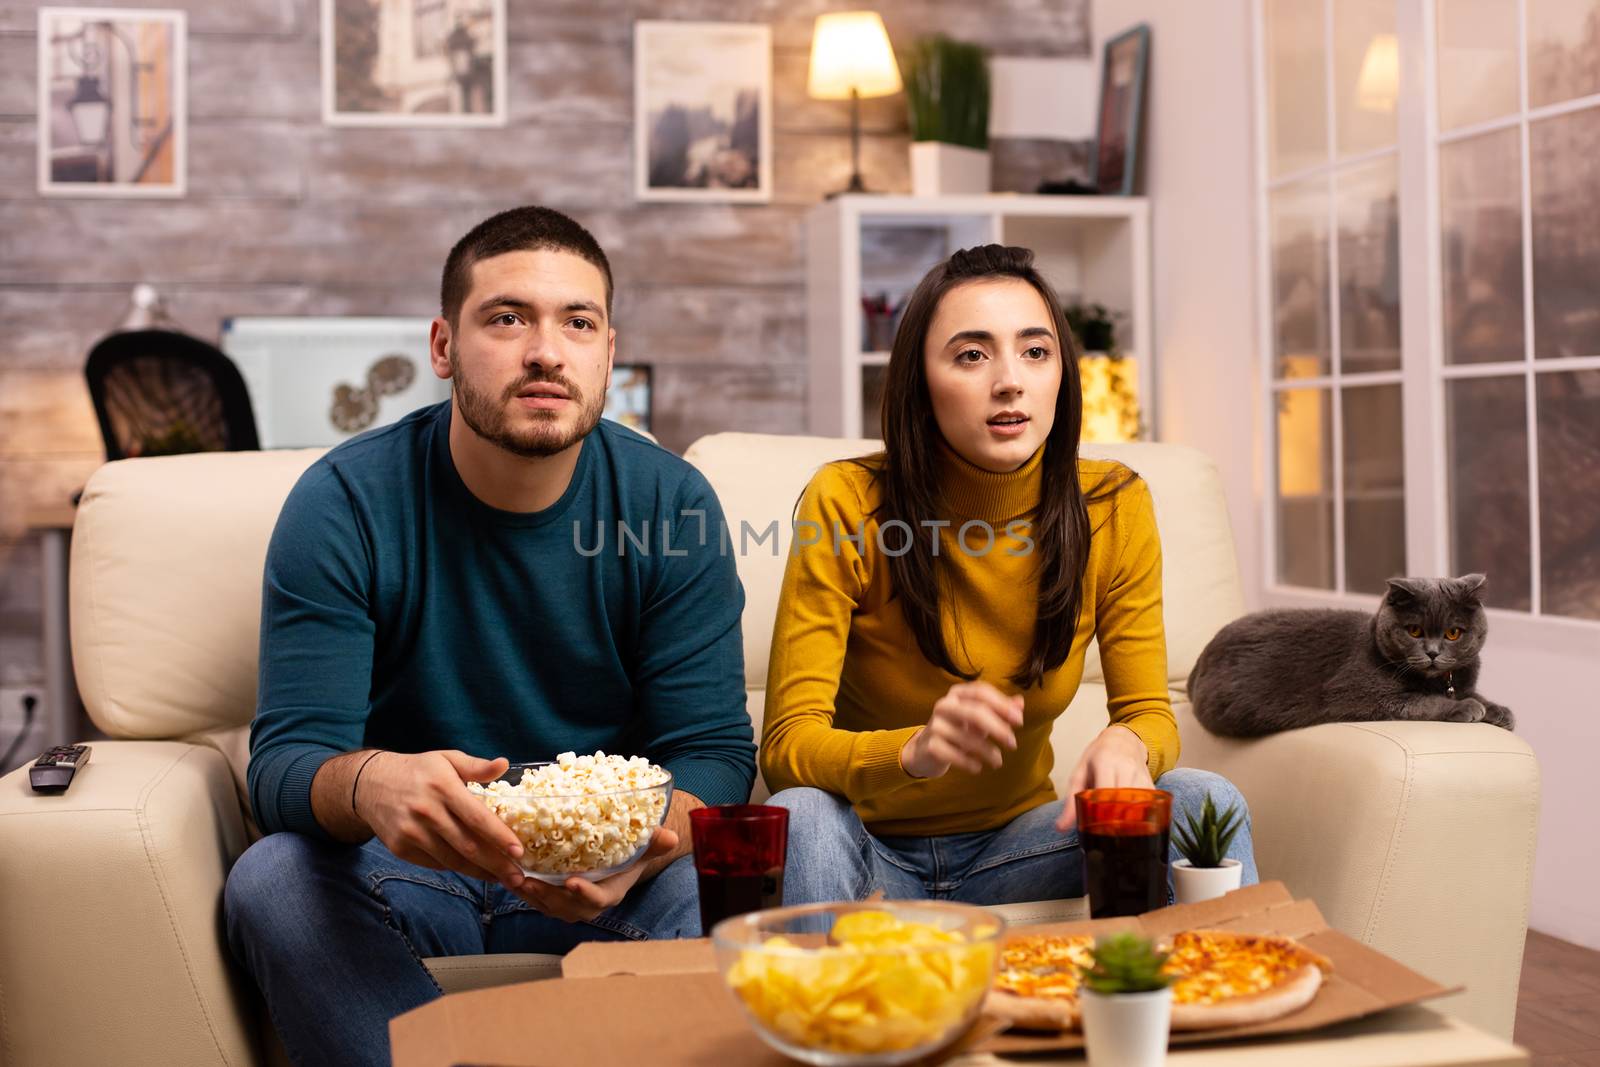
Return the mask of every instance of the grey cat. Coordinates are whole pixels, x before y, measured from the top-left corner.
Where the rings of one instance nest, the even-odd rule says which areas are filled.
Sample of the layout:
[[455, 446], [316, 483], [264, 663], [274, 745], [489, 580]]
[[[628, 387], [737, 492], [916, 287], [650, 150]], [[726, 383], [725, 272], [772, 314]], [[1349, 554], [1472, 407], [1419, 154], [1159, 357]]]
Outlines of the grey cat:
[[1511, 711], [1474, 691], [1487, 627], [1481, 596], [1485, 575], [1471, 574], [1461, 578], [1427, 579], [1395, 578], [1375, 615], [1336, 609], [1269, 610], [1243, 617], [1225, 626], [1203, 650], [1187, 683], [1197, 720], [1215, 735], [1249, 738], [1324, 723], [1386, 720], [1481, 721], [1512, 730], [1515, 722]]

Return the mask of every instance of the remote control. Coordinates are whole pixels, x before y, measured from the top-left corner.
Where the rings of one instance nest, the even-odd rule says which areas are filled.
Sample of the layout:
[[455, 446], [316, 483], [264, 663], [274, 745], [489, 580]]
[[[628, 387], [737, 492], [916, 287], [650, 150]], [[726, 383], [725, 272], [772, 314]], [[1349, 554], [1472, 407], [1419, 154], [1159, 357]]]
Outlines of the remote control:
[[30, 781], [33, 791], [43, 793], [62, 793], [68, 788], [77, 770], [87, 763], [90, 755], [90, 746], [81, 744], [53, 748], [42, 754], [30, 769]]

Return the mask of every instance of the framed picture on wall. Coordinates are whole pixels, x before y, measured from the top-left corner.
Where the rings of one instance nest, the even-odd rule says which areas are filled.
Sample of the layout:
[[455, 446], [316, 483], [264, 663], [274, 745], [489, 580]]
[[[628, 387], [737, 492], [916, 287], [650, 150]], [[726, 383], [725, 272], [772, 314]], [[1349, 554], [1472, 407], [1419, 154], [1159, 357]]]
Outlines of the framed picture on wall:
[[765, 24], [645, 20], [634, 23], [635, 136], [635, 196], [642, 201], [770, 201], [772, 194], [772, 136], [771, 31]]
[[262, 449], [332, 446], [367, 430], [395, 421], [418, 408], [450, 397], [450, 382], [435, 377], [429, 362], [429, 318], [370, 317], [261, 317], [225, 318], [219, 347], [236, 363], [247, 385]]
[[1145, 89], [1150, 47], [1150, 31], [1148, 25], [1140, 24], [1107, 41], [1104, 45], [1096, 142], [1091, 183], [1101, 195], [1135, 195], [1138, 169]]
[[182, 197], [186, 191], [186, 21], [184, 11], [45, 7], [38, 10], [38, 192], [45, 196], [129, 197]]
[[498, 126], [505, 125], [506, 19], [504, 0], [322, 0], [322, 53], [323, 119], [329, 125], [360, 126]]
[[652, 382], [652, 367], [648, 364], [635, 364], [615, 363], [613, 367], [610, 387], [607, 391], [603, 415], [632, 429], [650, 433], [653, 409]]

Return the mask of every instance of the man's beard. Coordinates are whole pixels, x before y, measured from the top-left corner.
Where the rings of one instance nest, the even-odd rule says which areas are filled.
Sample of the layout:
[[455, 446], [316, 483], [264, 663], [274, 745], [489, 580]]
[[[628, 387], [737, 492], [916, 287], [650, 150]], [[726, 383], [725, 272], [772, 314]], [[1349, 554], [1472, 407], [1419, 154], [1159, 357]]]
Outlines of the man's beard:
[[[464, 422], [477, 435], [509, 453], [526, 458], [539, 458], [554, 455], [569, 448], [591, 432], [599, 422], [604, 407], [605, 391], [603, 387], [593, 401], [588, 401], [579, 387], [570, 379], [535, 368], [506, 389], [498, 401], [473, 386], [461, 371], [456, 345], [452, 340], [448, 352], [452, 374], [452, 396]], [[578, 417], [569, 432], [560, 428], [560, 411], [536, 410], [529, 413], [538, 420], [530, 426], [512, 426], [507, 408], [521, 391], [534, 383], [547, 383], [561, 386], [578, 409]]]

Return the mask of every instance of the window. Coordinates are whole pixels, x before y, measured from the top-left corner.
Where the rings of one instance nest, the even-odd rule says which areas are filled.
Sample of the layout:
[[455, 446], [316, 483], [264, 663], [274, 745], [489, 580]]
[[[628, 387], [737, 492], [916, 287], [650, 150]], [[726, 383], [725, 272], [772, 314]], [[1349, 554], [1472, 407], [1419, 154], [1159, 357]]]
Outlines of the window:
[[1595, 0], [1437, 0], [1438, 157], [1443, 303], [1443, 366], [1452, 563], [1455, 572], [1482, 571], [1494, 576], [1496, 604], [1540, 614], [1600, 619], [1600, 195], [1600, 3]]
[[1406, 520], [1401, 399], [1397, 85], [1398, 54], [1394, 0], [1265, 0], [1268, 172], [1266, 213], [1271, 265], [1271, 346], [1275, 504], [1275, 582], [1331, 591], [1379, 592], [1388, 576], [1405, 571]]
[[[1263, 339], [1269, 345], [1274, 503], [1270, 511], [1273, 588], [1378, 594], [1390, 574], [1488, 573], [1494, 606], [1544, 616], [1600, 620], [1600, 100], [1600, 0], [1258, 0], [1266, 264]], [[1401, 250], [1402, 221], [1427, 237]], [[1432, 91], [1401, 93], [1400, 86], [1423, 87], [1418, 70], [1433, 74]], [[1406, 446], [1431, 439], [1426, 456], [1407, 456]]]

